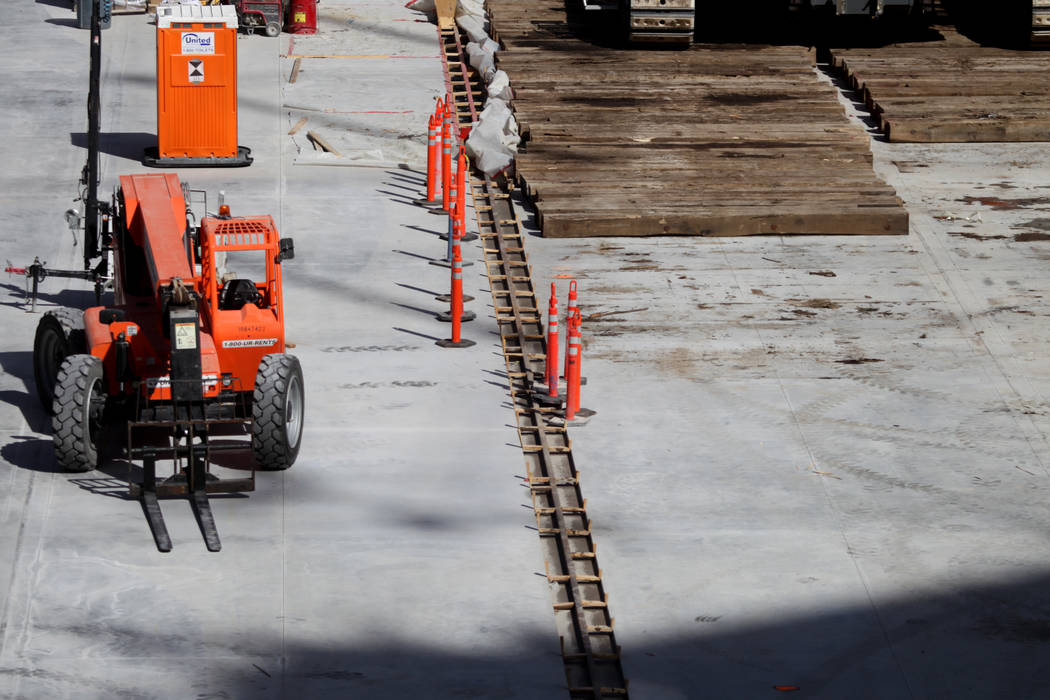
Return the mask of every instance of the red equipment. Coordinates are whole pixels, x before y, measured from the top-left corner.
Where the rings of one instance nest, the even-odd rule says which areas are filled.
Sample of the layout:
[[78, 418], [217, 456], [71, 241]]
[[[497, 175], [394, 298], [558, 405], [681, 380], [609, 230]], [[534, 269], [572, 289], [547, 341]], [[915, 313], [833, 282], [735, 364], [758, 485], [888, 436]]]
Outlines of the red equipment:
[[317, 0], [291, 0], [288, 9], [288, 32], [295, 34], [314, 34], [317, 30], [316, 8]]
[[233, 0], [242, 27], [251, 30], [262, 28], [267, 36], [272, 37], [278, 36], [282, 30], [285, 14], [285, 5], [283, 0], [274, 1], [252, 0]]

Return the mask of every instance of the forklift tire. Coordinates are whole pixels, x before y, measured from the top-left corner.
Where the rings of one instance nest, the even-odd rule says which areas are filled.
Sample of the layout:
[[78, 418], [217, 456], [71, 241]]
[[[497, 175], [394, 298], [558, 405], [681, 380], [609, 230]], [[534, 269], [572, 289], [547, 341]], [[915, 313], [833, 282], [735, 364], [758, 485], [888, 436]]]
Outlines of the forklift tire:
[[285, 470], [295, 462], [301, 444], [304, 410], [304, 386], [300, 363], [295, 356], [286, 354], [270, 354], [263, 357], [258, 369], [253, 397], [252, 414], [252, 454], [257, 467], [263, 470]]
[[64, 360], [55, 384], [54, 413], [52, 420], [54, 449], [57, 463], [64, 471], [85, 472], [95, 469], [99, 463], [99, 447], [106, 402], [103, 366], [99, 358], [86, 354], [74, 354]]
[[277, 37], [281, 32], [282, 27], [277, 21], [271, 21], [266, 24], [265, 28], [265, 32], [266, 36], [271, 37]]
[[56, 382], [62, 363], [68, 356], [86, 352], [86, 343], [82, 311], [68, 308], [59, 308], [45, 313], [39, 321], [34, 339], [33, 362], [34, 377], [39, 399], [46, 412], [51, 415], [54, 411], [53, 404]]

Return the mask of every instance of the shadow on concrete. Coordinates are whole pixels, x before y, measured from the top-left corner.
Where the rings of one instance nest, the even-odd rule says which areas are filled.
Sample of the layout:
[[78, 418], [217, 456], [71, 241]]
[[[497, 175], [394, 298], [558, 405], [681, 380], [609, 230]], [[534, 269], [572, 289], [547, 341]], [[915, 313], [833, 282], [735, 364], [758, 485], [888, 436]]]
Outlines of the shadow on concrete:
[[[386, 171], [386, 174], [393, 178], [414, 186], [418, 188], [426, 185], [426, 174], [420, 174], [415, 171], [410, 169], [410, 166], [404, 165], [397, 171]], [[415, 177], [411, 177], [405, 174], [415, 175]]]
[[68, 10], [71, 12], [75, 12], [75, 8], [74, 3], [70, 0], [35, 0], [35, 3], [38, 4], [50, 6]]
[[[157, 134], [142, 132], [119, 132], [107, 133], [100, 133], [99, 144], [100, 151], [105, 154], [141, 163], [144, 151], [148, 147], [157, 145]], [[73, 132], [70, 134], [72, 146], [86, 149], [88, 145], [86, 132]]]
[[950, 17], [959, 32], [976, 43], [991, 47], [1010, 49], [1024, 49], [1028, 47], [1031, 24], [1031, 0], [1000, 0], [994, 4], [978, 0], [948, 0], [947, 4], [950, 11]]
[[817, 69], [827, 76], [835, 86], [852, 104], [856, 108], [858, 117], [867, 128], [869, 136], [874, 140], [882, 142], [889, 142], [887, 138], [879, 126], [878, 120], [865, 104], [859, 91], [853, 89], [840, 73], [834, 70], [828, 64], [818, 64]]
[[0, 447], [0, 457], [10, 464], [23, 470], [42, 473], [57, 473], [61, 471], [56, 464], [53, 455], [53, 448], [51, 439], [34, 436], [12, 435], [9, 442]]
[[393, 327], [392, 330], [404, 333], [436, 342], [440, 340], [440, 338], [412, 330], [399, 327]]
[[[816, 612], [778, 610], [770, 617], [715, 610], [704, 604], [705, 586], [695, 587], [695, 605], [677, 612], [675, 632], [648, 627], [621, 615], [618, 621], [624, 668], [633, 697], [667, 700], [770, 698], [783, 697], [829, 699], [949, 698], [959, 700], [1050, 698], [1050, 575], [1040, 574], [981, 585], [959, 583], [927, 593], [881, 602], [876, 611], [869, 602], [831, 603]], [[97, 658], [119, 658], [131, 651], [147, 665], [188, 657], [220, 660], [195, 677], [198, 697], [405, 699], [498, 698], [568, 698], [551, 615], [549, 636], [493, 628], [477, 606], [477, 618], [462, 620], [461, 634], [474, 634], [472, 649], [463, 651], [427, 634], [426, 624], [413, 627], [414, 642], [397, 641], [395, 629], [404, 629], [397, 610], [389, 610], [392, 629], [361, 630], [369, 587], [386, 592], [401, 585], [380, 572], [357, 572], [354, 588], [366, 590], [366, 596], [307, 603], [296, 608], [297, 616], [273, 635], [205, 631], [189, 625], [156, 633], [149, 622], [118, 615], [81, 621], [93, 611], [73, 611], [63, 633]], [[52, 698], [67, 684], [101, 682], [106, 666], [59, 676], [46, 657], [33, 663], [33, 674], [21, 679], [23, 697], [33, 697], [34, 683], [46, 684]], [[333, 636], [315, 641], [301, 639], [314, 625], [336, 632], [342, 623], [360, 643]], [[135, 681], [112, 679], [110, 690], [135, 695], [148, 689]], [[428, 596], [437, 610], [449, 604], [439, 583]], [[510, 635], [513, 651], [494, 651], [485, 641], [491, 637], [506, 646]], [[180, 602], [177, 598], [160, 604], [158, 615]], [[433, 525], [425, 518], [417, 526], [429, 530]], [[612, 590], [614, 612], [616, 596], [631, 592]]]
[[78, 23], [75, 18], [49, 18], [45, 20], [45, 22], [52, 25], [63, 27], [76, 29], [80, 32]]
[[[63, 289], [53, 293], [44, 292], [41, 288], [37, 295], [37, 314], [48, 310], [50, 306], [82, 309], [97, 305], [93, 290], [85, 290]], [[8, 306], [28, 311], [30, 307], [30, 302], [26, 297], [26, 292], [24, 287], [14, 284], [0, 284], [0, 290], [8, 291], [8, 299], [0, 302], [0, 306]], [[40, 284], [47, 285], [47, 279]]]
[[[21, 413], [29, 429], [35, 432], [50, 432], [50, 420], [40, 404], [36, 391], [32, 365], [32, 350], [25, 351], [0, 352], [0, 367], [5, 373], [18, 379], [25, 388], [25, 391], [9, 390], [0, 390], [0, 402], [16, 407]], [[31, 347], [33, 339], [27, 339], [27, 345]]]
[[435, 311], [397, 302], [391, 301], [390, 304], [412, 311], [436, 318], [441, 313]]
[[394, 283], [398, 286], [415, 291], [434, 297], [439, 296], [439, 293], [433, 291], [407, 284], [401, 283]]

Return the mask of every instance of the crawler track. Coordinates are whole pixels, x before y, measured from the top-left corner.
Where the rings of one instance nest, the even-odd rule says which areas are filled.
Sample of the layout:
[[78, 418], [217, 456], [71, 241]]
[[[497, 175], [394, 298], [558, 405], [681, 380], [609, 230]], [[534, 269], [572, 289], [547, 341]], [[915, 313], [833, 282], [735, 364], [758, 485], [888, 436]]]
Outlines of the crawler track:
[[[482, 242], [483, 254], [499, 328], [512, 404], [526, 466], [526, 474], [546, 564], [546, 576], [553, 589], [553, 611], [560, 638], [569, 695], [574, 698], [626, 698], [628, 694], [606, 594], [567, 429], [558, 423], [558, 414], [536, 403], [532, 378], [542, 376], [545, 353], [544, 325], [537, 304], [520, 221], [509, 194], [493, 183], [470, 177], [470, 187]], [[466, 127], [476, 116], [483, 93], [473, 79], [456, 29], [439, 29], [449, 90], [453, 95], [459, 124]]]

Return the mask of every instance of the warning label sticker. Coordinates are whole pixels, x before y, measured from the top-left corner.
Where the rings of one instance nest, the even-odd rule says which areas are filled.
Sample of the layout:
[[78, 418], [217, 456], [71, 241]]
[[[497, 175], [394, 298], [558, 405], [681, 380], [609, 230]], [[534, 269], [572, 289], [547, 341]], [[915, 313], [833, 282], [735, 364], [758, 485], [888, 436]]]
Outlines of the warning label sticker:
[[214, 32], [181, 32], [181, 55], [215, 55], [215, 36]]
[[188, 80], [192, 83], [204, 83], [204, 67], [202, 59], [192, 59], [188, 61]]
[[176, 350], [196, 349], [197, 343], [195, 328], [195, 324], [189, 323], [177, 323], [175, 326], [175, 333], [174, 344]]
[[277, 344], [277, 338], [270, 338], [266, 339], [246, 339], [224, 340], [221, 346], [226, 349], [235, 348], [260, 347], [267, 347]]

